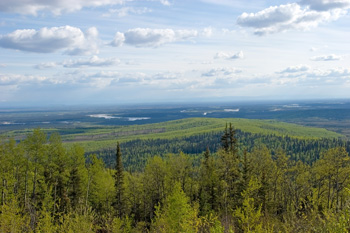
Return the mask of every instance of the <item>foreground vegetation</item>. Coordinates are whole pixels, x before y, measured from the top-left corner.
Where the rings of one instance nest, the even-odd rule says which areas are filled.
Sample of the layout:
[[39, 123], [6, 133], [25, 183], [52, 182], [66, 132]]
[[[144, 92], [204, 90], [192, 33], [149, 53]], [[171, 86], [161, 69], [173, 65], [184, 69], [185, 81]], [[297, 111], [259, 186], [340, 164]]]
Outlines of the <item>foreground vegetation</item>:
[[[326, 146], [313, 140], [315, 147], [326, 147], [322, 150], [314, 150], [314, 160], [307, 161], [292, 156], [290, 152], [286, 153], [283, 143], [275, 141], [275, 150], [270, 150], [272, 140], [265, 140], [256, 133], [248, 151], [244, 145], [244, 133], [240, 137], [230, 125], [220, 133], [220, 148], [212, 153], [207, 149], [198, 160], [181, 152], [164, 156], [150, 156], [145, 165], [140, 167], [137, 172], [130, 172], [124, 169], [123, 144], [115, 143], [113, 168], [106, 166], [103, 160], [93, 153], [86, 159], [83, 147], [75, 144], [65, 148], [59, 134], [52, 133], [49, 138], [42, 130], [37, 129], [28, 135], [26, 139], [17, 144], [14, 140], [2, 142], [0, 148], [0, 189], [1, 193], [0, 232], [202, 232], [348, 232], [350, 225], [349, 218], [350, 202], [350, 160], [345, 143], [329, 138]], [[287, 138], [288, 140], [298, 140], [302, 146], [304, 138]], [[287, 139], [282, 135], [281, 140]], [[265, 136], [265, 138], [278, 136]]]

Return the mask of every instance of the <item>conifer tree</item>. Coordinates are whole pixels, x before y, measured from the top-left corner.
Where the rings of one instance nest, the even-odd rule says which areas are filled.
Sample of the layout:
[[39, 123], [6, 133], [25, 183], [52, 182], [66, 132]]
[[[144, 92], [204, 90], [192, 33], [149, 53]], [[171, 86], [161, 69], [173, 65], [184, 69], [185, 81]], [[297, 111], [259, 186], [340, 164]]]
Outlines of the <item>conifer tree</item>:
[[201, 165], [200, 172], [200, 208], [201, 212], [203, 215], [208, 214], [212, 211], [216, 210], [217, 206], [217, 201], [218, 195], [217, 191], [218, 187], [217, 186], [219, 182], [214, 160], [210, 155], [210, 151], [208, 146], [207, 149], [203, 154], [204, 158]]
[[226, 122], [226, 125], [224, 133], [221, 137], [221, 144], [224, 151], [227, 152], [229, 151], [229, 140], [228, 142], [229, 137], [228, 126]]
[[237, 140], [235, 136], [236, 132], [236, 131], [230, 122], [228, 131], [229, 139], [229, 152], [233, 155], [235, 156], [237, 152]]
[[237, 140], [235, 136], [236, 132], [236, 131], [232, 125], [231, 123], [228, 125], [226, 124], [225, 130], [223, 135], [221, 137], [221, 144], [224, 151], [233, 155], [236, 155], [237, 149]]
[[122, 155], [119, 142], [117, 142], [116, 157], [115, 174], [114, 179], [115, 177], [115, 181], [116, 199], [114, 205], [115, 210], [118, 217], [122, 217], [123, 215], [123, 196], [124, 192], [123, 183], [124, 185], [123, 178], [123, 172]]

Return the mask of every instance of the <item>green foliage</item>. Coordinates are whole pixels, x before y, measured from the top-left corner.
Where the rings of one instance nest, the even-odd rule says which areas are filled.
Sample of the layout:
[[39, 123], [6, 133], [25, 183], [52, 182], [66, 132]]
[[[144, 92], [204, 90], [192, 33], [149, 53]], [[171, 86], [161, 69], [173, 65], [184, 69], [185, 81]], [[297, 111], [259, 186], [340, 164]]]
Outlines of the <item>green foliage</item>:
[[80, 146], [75, 144], [70, 149], [68, 152], [70, 167], [68, 186], [68, 195], [70, 199], [70, 203], [73, 210], [83, 205], [86, 198], [85, 194], [87, 193], [88, 179], [88, 171], [85, 165], [84, 149]]
[[124, 196], [124, 179], [123, 170], [122, 155], [120, 147], [119, 142], [117, 143], [116, 156], [116, 162], [114, 178], [114, 184], [116, 193], [115, 194], [115, 202], [113, 203], [117, 216], [121, 217], [123, 216], [125, 211], [124, 204], [125, 199]]
[[[257, 179], [251, 179], [246, 190], [242, 192], [243, 203], [242, 207], [237, 208], [234, 213], [234, 216], [238, 218], [239, 219], [240, 227], [244, 232], [263, 232], [261, 218], [263, 214], [262, 215], [261, 208], [261, 204], [256, 203], [255, 199], [253, 198], [257, 196], [258, 191], [261, 187]], [[258, 207], [255, 206], [258, 205]]]
[[154, 223], [152, 226], [152, 232], [176, 233], [179, 232], [196, 232], [197, 230], [196, 221], [197, 223], [197, 210], [195, 206], [194, 208], [189, 204], [189, 200], [183, 191], [180, 184], [176, 183], [171, 194], [166, 198], [163, 209], [159, 205], [156, 210], [156, 215]]
[[63, 215], [59, 218], [58, 231], [58, 232], [77, 233], [92, 233], [96, 232], [96, 227], [94, 223], [94, 219], [95, 219], [94, 213], [90, 211], [86, 211], [85, 213], [76, 213], [78, 212], [68, 213]]
[[115, 191], [113, 175], [114, 171], [105, 168], [103, 161], [95, 155], [93, 155], [91, 159], [91, 163], [88, 169], [88, 183], [87, 196], [87, 200], [91, 203], [92, 207], [102, 213], [110, 211], [115, 198]]
[[349, 232], [350, 226], [350, 216], [349, 209], [347, 208], [339, 212], [335, 213], [331, 211], [326, 211], [324, 212], [324, 216], [321, 220], [321, 224], [317, 228], [317, 232], [323, 233], [324, 232], [330, 232], [345, 233]]
[[217, 211], [219, 206], [218, 207], [219, 201], [219, 177], [214, 158], [210, 154], [209, 148], [204, 154], [204, 158], [202, 160], [200, 168], [200, 176], [199, 181], [200, 186], [199, 195], [200, 211], [203, 216], [210, 215], [213, 211]]
[[[220, 143], [221, 134], [207, 133], [203, 137], [193, 134], [185, 145], [189, 145], [196, 141], [201, 143], [192, 145], [194, 151], [197, 146], [208, 150], [199, 156], [179, 152], [158, 156], [150, 150], [148, 158], [137, 149], [120, 144], [114, 149], [112, 162], [116, 164], [115, 170], [106, 165], [100, 156], [93, 154], [86, 159], [84, 155], [84, 150], [80, 145], [64, 146], [59, 134], [52, 134], [48, 141], [45, 132], [37, 128], [24, 141], [17, 143], [13, 140], [0, 143], [0, 232], [194, 232], [345, 232], [349, 230], [350, 176], [350, 159], [348, 154], [349, 144], [337, 139], [307, 140], [269, 135], [255, 135], [237, 130], [233, 132], [233, 126], [228, 125], [224, 142], [228, 143], [227, 150], [216, 147], [211, 144], [215, 137], [216, 142]], [[191, 119], [177, 122], [172, 122], [162, 125], [168, 129], [185, 133], [190, 124], [199, 129], [204, 129], [214, 122], [210, 120], [200, 121]], [[125, 151], [131, 150], [140, 155], [131, 160], [139, 172], [132, 172], [122, 166], [125, 160]], [[118, 202], [117, 209], [122, 205], [123, 214], [114, 214]], [[160, 148], [165, 145], [156, 140], [154, 147], [159, 143]], [[180, 148], [179, 144], [171, 145], [171, 141], [166, 141], [171, 146]], [[123, 146], [123, 158], [121, 154], [121, 146]], [[123, 195], [119, 200], [118, 192]]]
[[31, 230], [29, 226], [29, 220], [28, 216], [24, 215], [21, 214], [21, 210], [22, 211], [15, 198], [11, 200], [10, 200], [8, 204], [3, 204], [0, 208], [0, 232], [18, 233], [23, 232], [31, 232]]

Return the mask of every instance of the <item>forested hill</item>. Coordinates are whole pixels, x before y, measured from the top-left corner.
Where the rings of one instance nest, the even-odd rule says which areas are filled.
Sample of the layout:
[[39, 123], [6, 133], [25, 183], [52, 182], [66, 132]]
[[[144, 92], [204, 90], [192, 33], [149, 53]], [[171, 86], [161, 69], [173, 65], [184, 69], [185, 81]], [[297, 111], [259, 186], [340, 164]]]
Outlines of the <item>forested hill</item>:
[[[193, 232], [347, 232], [350, 227], [349, 217], [350, 205], [350, 170], [349, 143], [331, 136], [327, 138], [319, 138], [309, 135], [310, 132], [323, 132], [318, 129], [299, 128], [295, 126], [272, 122], [261, 127], [244, 125], [248, 128], [259, 130], [255, 133], [236, 130], [223, 119], [220, 133], [213, 131], [205, 132], [205, 123], [195, 119], [163, 123], [177, 129], [162, 139], [154, 137], [147, 140], [145, 138], [126, 140], [121, 144], [114, 142], [112, 167], [95, 154], [85, 157], [84, 148], [78, 144], [64, 145], [59, 134], [53, 133], [49, 136], [42, 130], [36, 129], [18, 144], [15, 140], [5, 140], [0, 143], [0, 232], [72, 232], [82, 233], [105, 232], [109, 233], [118, 232], [164, 232], [168, 233]], [[219, 143], [218, 150], [212, 152], [208, 149], [203, 153], [190, 155], [180, 152], [163, 156], [152, 154], [145, 156], [141, 150], [149, 141], [157, 149], [156, 142], [161, 146], [175, 144], [179, 149], [182, 141], [191, 144], [193, 149], [200, 145], [212, 146], [211, 141], [215, 136]], [[277, 133], [291, 126], [297, 135], [271, 134], [273, 126]], [[194, 125], [204, 130], [196, 133], [188, 129], [187, 124]], [[139, 148], [135, 159], [132, 154], [126, 155], [127, 151]], [[180, 134], [181, 128], [189, 134]], [[250, 121], [237, 120], [246, 123]]]
[[88, 154], [98, 153], [104, 160], [107, 165], [113, 166], [115, 160], [114, 156], [115, 152], [115, 141], [120, 141], [124, 151], [123, 161], [126, 168], [134, 171], [143, 169], [147, 160], [155, 155], [165, 156], [170, 153], [177, 153], [181, 151], [187, 154], [191, 154], [194, 159], [198, 162], [201, 155], [207, 147], [213, 152], [217, 151], [220, 147], [220, 140], [225, 125], [229, 122], [236, 130], [236, 136], [238, 140], [238, 148], [241, 154], [243, 150], [251, 151], [256, 145], [267, 145], [273, 155], [279, 149], [283, 149], [294, 160], [301, 160], [308, 163], [312, 163], [320, 156], [321, 152], [335, 146], [345, 146], [350, 152], [350, 146], [347, 142], [340, 139], [342, 135], [320, 128], [305, 127], [298, 125], [268, 120], [257, 120], [230, 118], [226, 119], [200, 118], [185, 119], [148, 125], [134, 126], [128, 126], [115, 129], [109, 129], [104, 132], [92, 130], [88, 133], [83, 133], [68, 136], [75, 142], [79, 141], [83, 147], [87, 149]]
[[[125, 168], [131, 171], [139, 171], [143, 169], [148, 159], [156, 155], [163, 157], [170, 153], [177, 153], [180, 151], [190, 155], [198, 163], [202, 153], [209, 147], [210, 151], [215, 152], [220, 148], [220, 139], [226, 124], [231, 123], [236, 130], [236, 135], [238, 142], [238, 148], [240, 155], [243, 150], [251, 151], [256, 146], [262, 144], [267, 146], [273, 155], [277, 150], [283, 149], [292, 160], [301, 160], [310, 164], [318, 158], [323, 151], [336, 146], [343, 146], [350, 152], [350, 147], [347, 141], [340, 140], [343, 136], [334, 132], [321, 128], [308, 127], [271, 120], [258, 120], [234, 118], [189, 118], [159, 123], [142, 125], [120, 126], [94, 126], [75, 128], [41, 129], [48, 134], [56, 132], [60, 133], [65, 146], [68, 148], [74, 144], [78, 143], [83, 147], [87, 155], [93, 154], [97, 154], [103, 159], [107, 166], [112, 167], [115, 162], [115, 151], [116, 143], [118, 140], [123, 148], [123, 160]], [[29, 131], [24, 130], [20, 131], [13, 131], [8, 134], [15, 137], [24, 139]]]
[[209, 133], [221, 132], [227, 123], [232, 123], [233, 127], [247, 133], [264, 135], [287, 136], [292, 138], [305, 139], [334, 138], [341, 138], [343, 135], [321, 128], [307, 127], [294, 124], [286, 123], [273, 120], [258, 120], [235, 118], [190, 118], [153, 124], [110, 127], [103, 126], [97, 127], [76, 129], [77, 133], [73, 130], [63, 131], [58, 131], [62, 135], [62, 139], [67, 143], [71, 142], [75, 143], [78, 142], [83, 145], [87, 152], [99, 150], [110, 146], [115, 148], [115, 141], [125, 142], [137, 139], [143, 140], [156, 139], [173, 139]]
[[[299, 125], [272, 120], [261, 120], [237, 118], [189, 118], [185, 119], [162, 122], [160, 123], [124, 126], [112, 125], [97, 125], [91, 124], [66, 127], [57, 127], [55, 128], [45, 127], [41, 130], [48, 134], [58, 132], [61, 136], [64, 143], [81, 143], [87, 152], [94, 151], [111, 146], [115, 147], [115, 141], [125, 142], [137, 139], [168, 139], [196, 135], [204, 133], [221, 132], [227, 123], [231, 123], [235, 128], [247, 133], [282, 136], [288, 136], [294, 138], [308, 139], [325, 138], [339, 138], [345, 136], [322, 128], [308, 127]], [[23, 129], [19, 130], [7, 131], [2, 134], [2, 137], [13, 138], [17, 140], [23, 140], [33, 129]]]

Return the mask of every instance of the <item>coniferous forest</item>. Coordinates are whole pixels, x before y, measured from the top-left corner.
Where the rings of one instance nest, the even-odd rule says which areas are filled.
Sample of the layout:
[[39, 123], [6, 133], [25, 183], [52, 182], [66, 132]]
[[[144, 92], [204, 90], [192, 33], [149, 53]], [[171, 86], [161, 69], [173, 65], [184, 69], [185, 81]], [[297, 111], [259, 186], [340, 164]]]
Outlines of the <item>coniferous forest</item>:
[[[90, 154], [86, 156], [83, 148], [77, 144], [68, 147], [63, 144], [59, 134], [54, 133], [49, 136], [37, 128], [19, 143], [14, 140], [4, 140], [0, 146], [0, 232], [152, 232], [348, 232], [350, 228], [350, 166], [349, 147], [348, 143], [340, 140], [299, 140], [283, 137], [251, 135], [236, 131], [230, 123], [225, 127], [220, 135], [208, 135], [204, 137], [219, 137], [220, 145], [213, 145], [210, 140], [199, 141], [198, 146], [208, 148], [199, 156], [193, 156], [191, 151], [158, 154], [145, 145], [137, 146], [146, 150], [134, 150], [134, 154], [140, 153], [139, 158], [130, 159], [135, 144], [119, 144], [116, 140], [113, 158]], [[126, 158], [123, 151], [129, 151]]]

